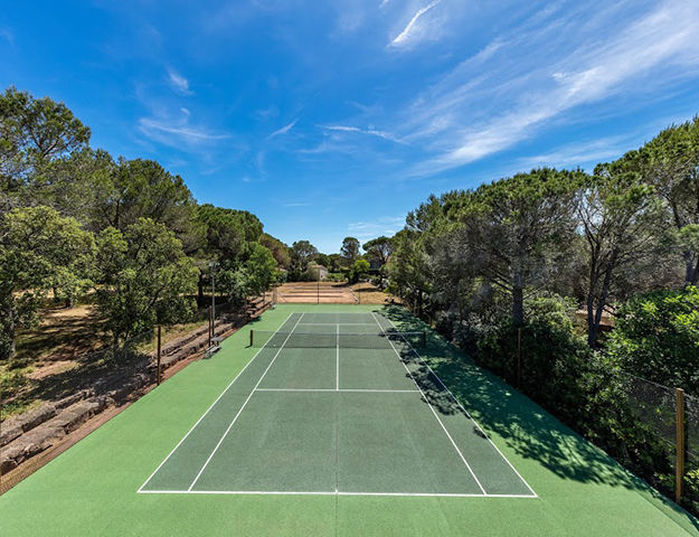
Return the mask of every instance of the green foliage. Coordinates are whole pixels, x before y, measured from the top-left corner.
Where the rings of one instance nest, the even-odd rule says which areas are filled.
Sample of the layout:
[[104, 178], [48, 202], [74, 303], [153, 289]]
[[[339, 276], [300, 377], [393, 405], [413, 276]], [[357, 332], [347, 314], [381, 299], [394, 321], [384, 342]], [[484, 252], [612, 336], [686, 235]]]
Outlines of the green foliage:
[[364, 259], [356, 259], [348, 271], [347, 276], [349, 283], [355, 283], [359, 281], [362, 276], [369, 272], [370, 267], [369, 262]]
[[636, 296], [623, 304], [616, 312], [616, 328], [609, 336], [606, 347], [608, 355], [621, 367], [637, 375], [671, 387], [681, 387], [693, 394], [699, 394], [699, 289], [693, 285], [680, 290], [660, 291]]
[[97, 263], [100, 280], [98, 298], [100, 310], [107, 320], [106, 328], [111, 332], [115, 346], [131, 343], [132, 337], [150, 332], [156, 324], [173, 324], [187, 319], [194, 313], [194, 303], [185, 297], [194, 290], [196, 282], [196, 269], [191, 259], [185, 256], [181, 242], [163, 225], [149, 219], [141, 218], [121, 231], [114, 228], [108, 228], [99, 235]]
[[307, 240], [301, 240], [293, 243], [290, 254], [291, 262], [289, 273], [289, 279], [292, 281], [299, 281], [306, 277], [308, 264], [315, 259], [318, 254], [318, 250]]
[[254, 295], [258, 295], [270, 288], [276, 277], [276, 270], [277, 264], [272, 252], [265, 247], [257, 243], [253, 243], [252, 250], [248, 259], [245, 264], [245, 271], [248, 276], [248, 292]]
[[289, 247], [281, 241], [266, 233], [262, 233], [259, 240], [260, 244], [261, 244], [271, 251], [279, 267], [286, 269], [290, 268], [291, 260]]
[[0, 221], [0, 320], [0, 358], [11, 357], [14, 353], [14, 336], [17, 328], [31, 326], [37, 321], [36, 314], [39, 301], [54, 286], [70, 296], [89, 286], [95, 246], [92, 235], [82, 230], [76, 219], [61, 217], [59, 213], [51, 208], [41, 206], [14, 210], [5, 214]]
[[362, 247], [367, 253], [367, 257], [378, 262], [379, 266], [383, 266], [387, 263], [390, 256], [393, 251], [393, 240], [385, 236], [381, 236], [365, 243]]
[[348, 266], [352, 264], [359, 255], [360, 244], [357, 238], [351, 237], [344, 237], [341, 248], [340, 253], [345, 262]]
[[90, 129], [82, 124], [63, 103], [57, 103], [47, 97], [36, 99], [29, 94], [10, 87], [0, 97], [0, 190], [11, 194], [33, 186], [33, 180], [51, 160], [86, 147], [90, 137]]

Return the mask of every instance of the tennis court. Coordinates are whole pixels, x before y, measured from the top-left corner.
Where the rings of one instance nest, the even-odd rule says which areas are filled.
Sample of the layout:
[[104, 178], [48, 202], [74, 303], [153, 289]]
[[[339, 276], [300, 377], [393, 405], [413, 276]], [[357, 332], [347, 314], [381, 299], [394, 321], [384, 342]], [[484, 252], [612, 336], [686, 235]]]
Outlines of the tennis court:
[[251, 345], [260, 349], [246, 366], [220, 394], [212, 394], [213, 403], [144, 481], [138, 492], [148, 494], [222, 494], [374, 496], [421, 496], [535, 498], [537, 494], [459, 403], [419, 355], [424, 334], [399, 332], [387, 318], [376, 312], [321, 312], [292, 312], [275, 332], [253, 331]]

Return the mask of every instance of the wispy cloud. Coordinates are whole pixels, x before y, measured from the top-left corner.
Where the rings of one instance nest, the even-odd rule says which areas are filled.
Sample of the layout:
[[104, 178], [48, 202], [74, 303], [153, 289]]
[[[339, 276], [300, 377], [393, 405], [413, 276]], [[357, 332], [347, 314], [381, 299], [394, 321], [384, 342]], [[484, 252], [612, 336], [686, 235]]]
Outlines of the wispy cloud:
[[359, 239], [369, 239], [384, 235], [389, 236], [393, 235], [403, 227], [405, 220], [405, 216], [398, 216], [396, 217], [382, 217], [374, 221], [362, 221], [349, 223], [348, 228], [349, 233]]
[[311, 203], [309, 202], [285, 202], [281, 204], [283, 205], [281, 206], [288, 208], [303, 207], [307, 207], [311, 205]]
[[231, 134], [214, 132], [204, 127], [190, 124], [191, 112], [185, 108], [181, 108], [179, 117], [168, 115], [160, 117], [143, 117], [138, 120], [138, 130], [151, 140], [180, 149], [190, 149], [204, 146], [230, 138]]
[[183, 95], [190, 95], [193, 93], [190, 89], [189, 83], [188, 79], [171, 69], [168, 69], [168, 80], [172, 88], [177, 92]]
[[[518, 73], [488, 88], [488, 99], [496, 102], [496, 96], [502, 95], [505, 103], [520, 90], [522, 95], [505, 111], [489, 110], [489, 116], [475, 122], [472, 114], [469, 128], [458, 127], [464, 120], [464, 107], [474, 106], [474, 97], [487, 90], [472, 86], [467, 93], [462, 89], [473, 83], [473, 79], [464, 80], [461, 85], [450, 79], [451, 90], [419, 99], [423, 124], [415, 127], [417, 138], [432, 135], [430, 142], [435, 149], [444, 149], [440, 155], [417, 166], [414, 171], [416, 175], [429, 174], [464, 165], [510, 147], [528, 138], [538, 129], [575, 107], [601, 101], [626, 91], [638, 91], [673, 80], [677, 76], [690, 76], [699, 70], [699, 44], [694, 31], [699, 21], [699, 4], [671, 0], [663, 3], [658, 9], [637, 19], [608, 39], [591, 46], [586, 43], [572, 50], [561, 59], [527, 73]], [[442, 127], [434, 129], [435, 122]]]
[[293, 121], [270, 134], [268, 138], [273, 138], [287, 133], [293, 129], [296, 124], [298, 120], [298, 119], [293, 120]]
[[15, 44], [15, 37], [14, 33], [10, 28], [6, 27], [0, 27], [0, 38], [6, 40], [13, 48]]
[[432, 2], [418, 10], [413, 16], [401, 32], [391, 41], [390, 45], [395, 46], [401, 46], [407, 44], [415, 35], [418, 28], [419, 19], [428, 12], [437, 6], [442, 0], [433, 0]]
[[405, 143], [390, 133], [389, 132], [377, 130], [372, 128], [364, 129], [355, 126], [339, 125], [321, 125], [320, 127], [325, 130], [330, 131], [363, 134], [377, 137], [397, 143]]

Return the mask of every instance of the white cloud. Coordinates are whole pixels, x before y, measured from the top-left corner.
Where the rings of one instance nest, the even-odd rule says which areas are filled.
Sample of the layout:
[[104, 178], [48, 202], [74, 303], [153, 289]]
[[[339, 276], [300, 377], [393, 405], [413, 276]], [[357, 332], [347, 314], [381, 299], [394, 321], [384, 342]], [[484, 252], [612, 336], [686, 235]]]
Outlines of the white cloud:
[[[650, 86], [661, 87], [664, 81], [671, 81], [677, 76], [690, 76], [699, 70], [699, 42], [696, 38], [695, 29], [699, 23], [699, 4], [667, 0], [660, 8], [635, 20], [625, 28], [619, 28], [614, 35], [592, 45], [584, 44], [570, 51], [560, 60], [540, 65], [528, 73], [516, 73], [491, 87], [474, 87], [474, 79], [466, 79], [460, 87], [456, 81], [464, 74], [457, 70], [455, 79], [448, 80], [444, 88], [436, 88], [415, 102], [420, 123], [414, 124], [410, 139], [421, 138], [442, 154], [415, 167], [414, 175], [429, 174], [464, 165], [510, 147], [532, 136], [533, 132], [575, 107], [601, 101], [624, 92], [642, 91]], [[497, 103], [500, 96], [509, 109], [498, 111], [485, 107], [482, 119], [466, 108], [487, 100]]]
[[395, 46], [401, 46], [407, 43], [415, 36], [418, 29], [418, 23], [420, 18], [439, 4], [442, 0], [433, 0], [431, 3], [419, 9], [400, 33], [391, 41], [390, 45]]
[[270, 134], [268, 138], [273, 138], [277, 136], [285, 134], [292, 130], [296, 124], [298, 120], [298, 119], [293, 120], [293, 121]]
[[391, 236], [403, 228], [405, 221], [405, 216], [398, 216], [396, 217], [383, 217], [373, 221], [361, 221], [348, 224], [348, 230], [349, 234], [354, 236], [359, 239], [371, 239], [382, 235]]
[[193, 93], [190, 89], [188, 79], [171, 69], [168, 69], [168, 80], [172, 88], [177, 92], [183, 95], [190, 95]]
[[405, 143], [388, 132], [377, 130], [372, 128], [366, 129], [362, 129], [354, 126], [340, 125], [321, 125], [320, 127], [325, 130], [329, 131], [364, 134], [374, 136], [397, 143]]

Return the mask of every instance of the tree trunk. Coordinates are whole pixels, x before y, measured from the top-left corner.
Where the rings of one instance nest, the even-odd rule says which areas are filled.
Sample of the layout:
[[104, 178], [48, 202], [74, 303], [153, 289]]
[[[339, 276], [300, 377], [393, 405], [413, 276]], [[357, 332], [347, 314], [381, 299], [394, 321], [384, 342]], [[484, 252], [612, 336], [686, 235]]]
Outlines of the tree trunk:
[[697, 273], [694, 265], [694, 261], [693, 256], [691, 251], [685, 251], [684, 254], [686, 271], [685, 269], [685, 285], [693, 285], [696, 281], [696, 277]]
[[587, 311], [587, 337], [588, 347], [595, 348], [598, 333], [598, 329], [594, 321], [595, 317], [594, 310], [594, 296], [591, 289], [587, 297], [586, 307]]
[[512, 291], [512, 319], [514, 326], [519, 327], [523, 325], [524, 321], [524, 313], [522, 275], [518, 273], [514, 275], [514, 281]]

